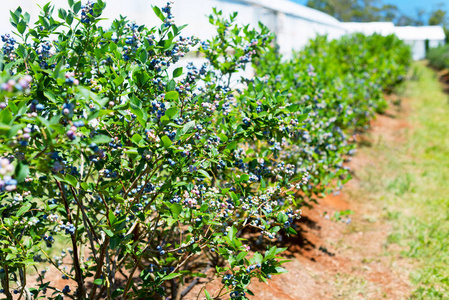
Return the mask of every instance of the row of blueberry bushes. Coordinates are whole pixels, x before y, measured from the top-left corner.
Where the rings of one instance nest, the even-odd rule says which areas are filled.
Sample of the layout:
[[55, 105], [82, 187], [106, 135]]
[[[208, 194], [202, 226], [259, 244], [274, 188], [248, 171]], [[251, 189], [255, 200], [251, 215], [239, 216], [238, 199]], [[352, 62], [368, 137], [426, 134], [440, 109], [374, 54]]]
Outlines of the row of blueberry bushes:
[[429, 64], [434, 67], [441, 70], [445, 69], [449, 69], [449, 45], [446, 45], [434, 48], [430, 48], [427, 53], [427, 59], [429, 60]]
[[[410, 50], [395, 37], [355, 35], [332, 41], [320, 36], [290, 59], [281, 58], [276, 50], [273, 35], [261, 23], [258, 29], [236, 25], [236, 14], [225, 16], [215, 9], [209, 19], [216, 29], [216, 36], [206, 41], [180, 35], [184, 26], [175, 25], [171, 2], [162, 8], [152, 8], [161, 25], [151, 28], [136, 24], [121, 16], [108, 28], [101, 27], [101, 15], [106, 5], [102, 0], [83, 4], [79, 1], [68, 0], [70, 9], [56, 9], [49, 3], [44, 6], [36, 24], [30, 24], [30, 15], [19, 8], [10, 14], [14, 35], [3, 34], [3, 57], [0, 66], [0, 291], [9, 299], [182, 299], [202, 277], [216, 278], [221, 288], [212, 290], [207, 285], [195, 291], [207, 299], [245, 299], [256, 292], [247, 288], [254, 278], [266, 283], [272, 276], [286, 272], [282, 265], [285, 261], [279, 254], [285, 250], [277, 242], [281, 236], [294, 234], [301, 207], [312, 203], [330, 191], [337, 192], [350, 175], [344, 163], [355, 150], [354, 134], [366, 128], [375, 113], [384, 111], [388, 105], [382, 96], [403, 81], [410, 59]], [[179, 61], [192, 49], [201, 53], [205, 63], [197, 66]], [[252, 68], [256, 74], [253, 78], [239, 78], [246, 68]]]

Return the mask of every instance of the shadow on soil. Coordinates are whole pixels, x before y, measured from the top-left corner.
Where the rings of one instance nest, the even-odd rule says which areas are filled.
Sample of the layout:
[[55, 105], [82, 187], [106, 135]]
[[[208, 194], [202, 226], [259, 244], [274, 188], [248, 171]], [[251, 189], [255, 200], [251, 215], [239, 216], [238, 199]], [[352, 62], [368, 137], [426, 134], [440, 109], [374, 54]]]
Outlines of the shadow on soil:
[[[334, 256], [334, 254], [330, 252], [324, 247], [316, 245], [309, 237], [317, 233], [316, 232], [321, 230], [321, 227], [313, 220], [306, 216], [302, 216], [301, 219], [295, 221], [292, 225], [292, 228], [298, 233], [295, 235], [288, 235], [282, 231], [278, 232], [276, 239], [271, 240], [271, 245], [280, 248], [288, 248], [282, 255], [288, 258], [292, 258], [299, 255], [304, 256], [305, 253], [311, 252], [317, 249], [322, 252], [330, 256]], [[258, 231], [253, 229], [249, 229], [242, 232], [242, 237], [246, 238], [252, 250], [257, 251], [261, 251], [265, 250], [262, 241], [262, 237]], [[310, 257], [311, 261], [315, 261], [314, 257]]]

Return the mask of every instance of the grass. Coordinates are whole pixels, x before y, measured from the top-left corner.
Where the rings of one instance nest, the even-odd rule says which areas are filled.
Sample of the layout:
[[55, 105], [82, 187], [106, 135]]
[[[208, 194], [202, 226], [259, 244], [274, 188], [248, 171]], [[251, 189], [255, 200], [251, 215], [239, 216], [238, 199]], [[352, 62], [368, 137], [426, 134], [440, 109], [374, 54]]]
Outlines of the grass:
[[400, 143], [383, 139], [361, 149], [373, 162], [360, 173], [361, 190], [374, 200], [381, 210], [384, 210], [384, 219], [393, 225], [393, 231], [389, 236], [385, 244], [400, 244], [403, 250], [402, 255], [416, 262], [416, 269], [410, 272], [410, 278], [415, 287], [411, 299], [449, 299], [449, 108], [448, 95], [444, 93], [434, 71], [426, 67], [421, 61], [415, 65], [413, 70], [416, 80], [407, 82], [403, 96], [409, 111], [406, 118], [410, 128], [403, 132], [405, 139]]

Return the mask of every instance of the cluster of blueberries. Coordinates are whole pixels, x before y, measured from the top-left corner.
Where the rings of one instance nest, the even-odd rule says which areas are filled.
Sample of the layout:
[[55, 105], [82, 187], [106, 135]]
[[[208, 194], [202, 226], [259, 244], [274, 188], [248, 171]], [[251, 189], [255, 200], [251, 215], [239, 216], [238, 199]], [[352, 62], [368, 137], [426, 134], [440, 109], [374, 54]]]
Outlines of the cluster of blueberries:
[[239, 297], [245, 297], [245, 295], [246, 295], [244, 291], [234, 291], [230, 293], [230, 295], [231, 299]]
[[75, 73], [73, 72], [67, 72], [65, 75], [66, 80], [65, 81], [66, 84], [71, 85], [79, 85], [79, 80], [75, 78]]
[[96, 3], [92, 1], [88, 1], [85, 5], [81, 6], [81, 23], [87, 24], [91, 23], [94, 19], [95, 17], [93, 9], [93, 7], [95, 4]]
[[51, 236], [47, 235], [45, 235], [42, 237], [46, 244], [46, 246], [50, 248], [55, 241], [53, 237], [54, 236], [49, 235]]
[[73, 235], [75, 233], [76, 229], [75, 225], [74, 225], [69, 222], [68, 223], [59, 225], [59, 226], [61, 230], [65, 230], [65, 233], [71, 235]]
[[[0, 86], [1, 90], [13, 93], [14, 92], [26, 92], [29, 88], [30, 82], [32, 81], [32, 77], [29, 75], [25, 75], [25, 76], [17, 81], [15, 79], [11, 79], [4, 83]], [[6, 107], [6, 103], [4, 102], [0, 104], [0, 109], [2, 109]]]
[[53, 56], [55, 52], [52, 48], [53, 45], [49, 42], [47, 41], [45, 42], [40, 44], [37, 49], [36, 53], [38, 56], [39, 62], [39, 66], [43, 69], [54, 68], [56, 64], [54, 63], [53, 62], [50, 66], [47, 62], [48, 59]]
[[140, 44], [140, 37], [139, 30], [138, 32], [139, 27], [137, 24], [133, 23], [129, 23], [125, 25], [125, 30], [127, 30], [129, 35], [126, 38], [126, 42], [125, 40], [126, 45], [123, 48], [124, 52], [123, 54], [123, 58], [125, 61], [129, 61], [134, 54], [135, 56], [135, 54], [139, 48]]
[[0, 161], [0, 193], [6, 192], [10, 192], [16, 189], [17, 185], [17, 180], [12, 178], [11, 174], [14, 172], [14, 167], [8, 158], [1, 158]]
[[174, 17], [171, 11], [173, 3], [172, 1], [168, 2], [167, 2], [166, 6], [162, 8], [162, 12], [163, 12], [167, 15], [165, 20], [164, 21], [165, 26], [169, 27], [173, 25], [174, 25]]
[[10, 60], [13, 60], [15, 57], [15, 52], [14, 54], [16, 40], [8, 34], [4, 34], [6, 35], [1, 35], [2, 42], [6, 43], [2, 46], [3, 51], [3, 55], [7, 56]]
[[94, 153], [94, 155], [90, 155], [89, 158], [91, 161], [95, 163], [99, 161], [99, 159], [101, 159], [105, 157], [105, 151], [99, 147], [96, 143], [91, 143], [89, 146], [89, 147]]

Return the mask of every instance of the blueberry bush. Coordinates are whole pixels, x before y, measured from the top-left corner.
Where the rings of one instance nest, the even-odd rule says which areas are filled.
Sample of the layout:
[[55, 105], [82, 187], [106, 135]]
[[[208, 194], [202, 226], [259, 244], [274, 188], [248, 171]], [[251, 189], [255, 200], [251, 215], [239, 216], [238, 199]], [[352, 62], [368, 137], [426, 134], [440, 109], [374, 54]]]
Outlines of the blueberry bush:
[[[349, 179], [348, 171], [342, 163], [355, 151], [353, 133], [364, 128], [376, 113], [386, 109], [383, 93], [391, 91], [404, 78], [410, 51], [394, 37], [354, 36], [332, 41], [320, 37], [289, 61], [281, 59], [273, 45], [273, 35], [261, 23], [257, 29], [236, 25], [236, 14], [225, 16], [215, 9], [209, 19], [216, 29], [216, 36], [206, 41], [180, 35], [184, 26], [176, 26], [169, 2], [164, 8], [153, 7], [159, 26], [152, 28], [133, 23], [121, 16], [108, 29], [101, 26], [101, 15], [106, 6], [102, 0], [84, 3], [68, 0], [69, 10], [56, 9], [49, 3], [44, 6], [37, 22], [30, 25], [30, 15], [19, 8], [10, 14], [14, 35], [3, 34], [3, 56], [0, 67], [0, 269], [1, 291], [7, 298], [44, 299], [182, 299], [202, 277], [216, 276], [222, 287], [215, 291], [202, 288], [200, 294], [207, 299], [244, 299], [255, 293], [247, 288], [254, 278], [265, 282], [273, 275], [284, 273], [281, 254], [286, 248], [276, 247], [276, 240], [279, 233], [295, 234], [295, 220], [301, 217], [300, 208]], [[197, 66], [179, 61], [193, 48], [204, 56], [204, 64]], [[247, 231], [256, 232], [261, 250], [251, 248]], [[49, 273], [68, 282], [64, 287], [47, 278]], [[253, 68], [257, 74], [252, 78], [240, 77], [247, 68]]]
[[434, 67], [441, 70], [444, 69], [449, 69], [449, 45], [446, 45], [434, 48], [430, 48], [427, 53], [427, 59], [429, 60], [429, 64]]
[[384, 112], [388, 105], [383, 93], [389, 93], [404, 80], [411, 61], [411, 50], [394, 35], [386, 36], [376, 35], [368, 36], [357, 34], [330, 41], [324, 36], [318, 37], [301, 51], [294, 54], [292, 59], [284, 60], [274, 48], [264, 54], [264, 57], [255, 63], [256, 74], [266, 79], [265, 89], [270, 93], [281, 91], [286, 94], [290, 103], [306, 107], [311, 110], [300, 131], [291, 131], [290, 140], [281, 144], [279, 150], [283, 156], [283, 161], [294, 165], [297, 172], [307, 175], [309, 183], [301, 187], [301, 192], [297, 194], [296, 202], [303, 203], [317, 198], [327, 192], [339, 193], [343, 183], [350, 179], [350, 169], [343, 164], [356, 152], [356, 134], [368, 127], [375, 114]]

